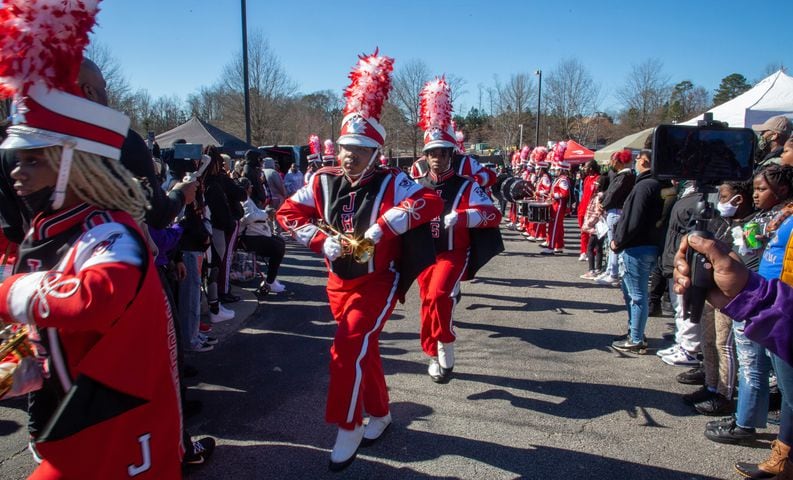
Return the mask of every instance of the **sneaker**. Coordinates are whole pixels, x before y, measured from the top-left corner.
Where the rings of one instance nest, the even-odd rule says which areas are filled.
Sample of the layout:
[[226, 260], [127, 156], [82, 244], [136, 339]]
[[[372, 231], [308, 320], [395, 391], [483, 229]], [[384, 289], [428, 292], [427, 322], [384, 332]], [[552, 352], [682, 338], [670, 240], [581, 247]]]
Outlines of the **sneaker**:
[[212, 331], [212, 325], [208, 323], [200, 322], [199, 327], [199, 332], [202, 333], [208, 333]]
[[717, 443], [732, 444], [740, 444], [754, 441], [756, 437], [756, 430], [753, 428], [745, 428], [738, 426], [734, 419], [729, 425], [720, 425], [713, 428], [706, 428], [705, 433], [706, 438]]
[[694, 405], [695, 410], [702, 415], [713, 416], [733, 413], [735, 409], [732, 402], [724, 396], [718, 393], [705, 401], [699, 402]]
[[544, 242], [540, 244], [539, 247], [544, 248], [549, 248], [549, 244], [546, 242]]
[[598, 284], [602, 285], [615, 286], [619, 285], [620, 280], [619, 277], [614, 277], [607, 273], [605, 273], [593, 281]]
[[188, 445], [188, 450], [193, 450], [185, 453], [183, 460], [183, 465], [187, 467], [205, 464], [211, 456], [215, 448], [216, 443], [214, 439], [210, 437], [206, 437], [192, 443], [192, 449]]
[[334, 446], [331, 452], [330, 458], [329, 469], [334, 472], [340, 471], [348, 467], [356, 457], [358, 449], [362, 441], [365, 430], [364, 425], [358, 425], [352, 430], [347, 430], [339, 428]]
[[587, 261], [588, 258], [586, 253], [581, 253], [579, 256], [578, 261], [584, 262], [582, 261]]
[[275, 293], [281, 293], [285, 291], [286, 289], [287, 288], [276, 279], [271, 283], [266, 284], [269, 288], [270, 292]]
[[220, 307], [217, 313], [210, 312], [209, 316], [212, 323], [218, 323], [230, 320], [234, 318], [235, 316], [234, 312], [230, 310]]
[[683, 348], [679, 348], [676, 352], [661, 358], [663, 362], [669, 365], [678, 366], [694, 366], [699, 364], [697, 357], [690, 354]]
[[593, 280], [598, 277], [595, 271], [589, 271], [579, 276], [579, 278], [589, 280]]
[[705, 381], [705, 376], [704, 367], [701, 363], [700, 365], [690, 370], [678, 374], [676, 378], [677, 382], [684, 384], [693, 385], [704, 385]]
[[687, 405], [693, 406], [698, 403], [707, 400], [718, 394], [716, 392], [712, 392], [705, 386], [703, 386], [691, 393], [682, 395], [683, 402]]
[[540, 250], [540, 252], [541, 254], [552, 255], [556, 252], [552, 249], [548, 248], [544, 248]]
[[670, 355], [676, 352], [680, 348], [678, 344], [675, 344], [671, 346], [664, 349], [661, 349], [656, 352], [657, 357], [662, 357]]
[[536, 242], [537, 240], [537, 238], [533, 236], [530, 235], [526, 237], [527, 240], [532, 242]]
[[199, 340], [203, 343], [210, 345], [215, 345], [218, 343], [218, 339], [214, 337], [208, 336], [199, 332], [198, 335]]
[[735, 421], [735, 416], [733, 415], [728, 417], [724, 417], [720, 419], [707, 422], [706, 425], [706, 429], [714, 429], [720, 426], [728, 426]]
[[360, 447], [366, 447], [371, 446], [379, 440], [392, 423], [392, 418], [390, 412], [385, 415], [386, 416], [378, 417], [370, 416], [368, 422], [364, 428], [364, 434]]
[[645, 354], [647, 350], [647, 343], [643, 341], [636, 343], [632, 342], [629, 338], [623, 340], [619, 340], [615, 341], [611, 344], [614, 349], [619, 351], [638, 354]]
[[235, 313], [233, 310], [226, 307], [221, 303], [219, 305], [219, 310], [222, 312], [226, 315], [234, 315]]
[[446, 369], [440, 366], [437, 357], [431, 357], [428, 372], [433, 382], [441, 384], [445, 383], [450, 379], [451, 369]]
[[562, 249], [555, 249], [553, 250], [554, 254], [563, 254], [564, 252], [564, 250]]
[[213, 350], [214, 346], [208, 344], [204, 342], [199, 342], [190, 346], [187, 351], [196, 352], [205, 352]]

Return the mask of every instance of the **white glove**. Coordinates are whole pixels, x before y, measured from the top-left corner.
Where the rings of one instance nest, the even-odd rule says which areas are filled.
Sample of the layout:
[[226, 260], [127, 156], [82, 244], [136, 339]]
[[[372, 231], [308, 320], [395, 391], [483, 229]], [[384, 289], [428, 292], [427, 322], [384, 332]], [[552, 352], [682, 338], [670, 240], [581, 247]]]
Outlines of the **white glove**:
[[559, 199], [561, 198], [561, 195], [558, 193], [554, 193], [553, 198], [558, 200]]
[[328, 236], [325, 241], [323, 245], [323, 251], [326, 257], [331, 261], [333, 261], [340, 257], [342, 252], [342, 247], [339, 241], [334, 237]]
[[444, 217], [444, 225], [446, 229], [448, 229], [454, 226], [457, 222], [459, 218], [458, 212], [453, 210], [448, 214]]
[[376, 245], [381, 239], [383, 235], [383, 232], [380, 226], [376, 223], [367, 229], [367, 230], [364, 234], [364, 238], [371, 240]]

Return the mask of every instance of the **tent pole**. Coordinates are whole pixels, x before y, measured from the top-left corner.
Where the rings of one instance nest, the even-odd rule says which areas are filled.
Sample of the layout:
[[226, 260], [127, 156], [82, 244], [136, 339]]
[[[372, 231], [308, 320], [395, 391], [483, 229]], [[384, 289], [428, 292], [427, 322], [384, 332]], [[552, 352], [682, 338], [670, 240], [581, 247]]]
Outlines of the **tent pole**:
[[246, 7], [246, 0], [241, 0], [242, 33], [243, 67], [244, 99], [245, 122], [246, 138], [246, 143], [251, 144], [251, 125], [249, 85], [248, 53], [247, 42], [247, 30]]

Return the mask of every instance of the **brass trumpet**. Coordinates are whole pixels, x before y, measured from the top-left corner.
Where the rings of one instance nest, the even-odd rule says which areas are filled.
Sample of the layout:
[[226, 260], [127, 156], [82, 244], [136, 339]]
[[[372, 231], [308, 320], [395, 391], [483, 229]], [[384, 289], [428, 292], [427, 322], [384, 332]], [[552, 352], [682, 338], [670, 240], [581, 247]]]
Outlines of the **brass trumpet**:
[[355, 262], [362, 264], [368, 263], [374, 254], [375, 245], [373, 241], [367, 238], [357, 239], [340, 232], [329, 224], [321, 220], [317, 221], [317, 227], [327, 235], [337, 237], [342, 241], [346, 242], [350, 246], [351, 252]]
[[[0, 361], [6, 358], [9, 354], [13, 354], [19, 360], [25, 357], [29, 357], [35, 355], [27, 336], [28, 331], [27, 327], [23, 327], [14, 332], [11, 325], [6, 325], [0, 332], [0, 339], [2, 339], [2, 343], [0, 343]], [[16, 367], [9, 369], [4, 369], [0, 370], [0, 398], [6, 394], [13, 386], [14, 374]]]

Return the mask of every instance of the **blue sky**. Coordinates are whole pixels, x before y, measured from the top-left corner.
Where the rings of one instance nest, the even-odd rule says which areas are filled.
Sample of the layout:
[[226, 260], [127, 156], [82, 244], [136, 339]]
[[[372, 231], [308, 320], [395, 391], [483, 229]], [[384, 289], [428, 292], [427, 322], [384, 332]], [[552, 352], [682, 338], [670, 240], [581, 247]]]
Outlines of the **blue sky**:
[[[359, 2], [247, 0], [248, 30], [260, 30], [280, 59], [285, 70], [304, 94], [328, 88], [340, 92], [347, 85], [346, 75], [360, 53], [372, 51], [376, 45], [399, 64], [410, 59], [422, 59], [434, 74], [453, 73], [466, 79], [468, 92], [456, 107], [464, 112], [478, 104], [478, 85], [492, 86], [494, 74], [503, 80], [518, 72], [550, 71], [563, 59], [578, 58], [602, 89], [601, 110], [613, 110], [619, 103], [613, 95], [623, 84], [632, 67], [654, 57], [661, 61], [673, 84], [686, 79], [713, 92], [722, 78], [737, 71], [752, 81], [760, 79], [768, 64], [783, 64], [793, 72], [793, 1], [699, 1], [558, 1], [462, 0]], [[146, 88], [154, 96], [177, 95], [184, 99], [201, 86], [215, 84], [229, 58], [241, 49], [240, 0], [103, 0], [94, 36], [117, 58], [133, 88]]]

